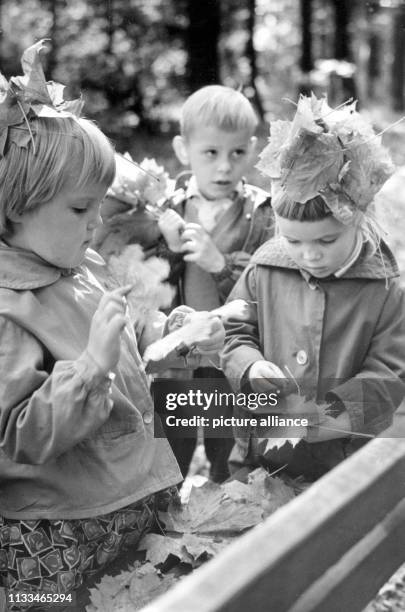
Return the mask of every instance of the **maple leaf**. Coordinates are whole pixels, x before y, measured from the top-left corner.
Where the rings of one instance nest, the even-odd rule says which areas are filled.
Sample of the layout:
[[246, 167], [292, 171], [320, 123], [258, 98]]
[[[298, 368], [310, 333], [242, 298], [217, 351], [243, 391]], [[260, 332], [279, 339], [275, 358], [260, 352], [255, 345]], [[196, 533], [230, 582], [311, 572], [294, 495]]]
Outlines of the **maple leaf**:
[[168, 590], [177, 580], [176, 576], [169, 574], [163, 576], [152, 564], [148, 563], [140, 564], [136, 563], [132, 571], [127, 571], [116, 577], [104, 576], [95, 588], [90, 588], [90, 594], [91, 604], [86, 607], [87, 612], [132, 612], [142, 608], [155, 598]]
[[215, 483], [208, 482], [200, 487], [191, 489], [190, 497], [187, 505], [180, 507], [170, 504], [166, 513], [158, 513], [167, 530], [182, 533], [214, 534], [219, 533], [240, 532], [261, 522], [262, 510], [259, 504], [248, 499], [235, 500], [230, 498], [222, 487]]
[[223, 485], [228, 495], [234, 500], [243, 499], [261, 504], [264, 519], [296, 496], [293, 487], [286, 484], [279, 478], [270, 476], [267, 471], [262, 468], [258, 468], [249, 474], [247, 484], [235, 480]]
[[332, 134], [323, 134], [315, 135], [311, 132], [301, 129], [287, 150], [280, 157], [281, 173], [281, 181], [288, 196], [294, 201], [304, 203], [319, 194], [320, 190], [330, 183], [336, 183], [344, 161], [344, 152], [336, 136]]
[[293, 138], [302, 130], [315, 135], [321, 133], [324, 129], [316, 122], [320, 119], [324, 103], [324, 99], [323, 98], [319, 100], [313, 95], [309, 97], [302, 95], [299, 98], [295, 115], [291, 125], [291, 137]]
[[107, 262], [109, 270], [121, 285], [132, 284], [133, 288], [127, 296], [127, 300], [134, 320], [145, 321], [150, 312], [169, 307], [172, 302], [175, 290], [166, 282], [169, 272], [169, 265], [167, 261], [152, 256], [145, 261], [143, 250], [139, 244], [133, 244], [125, 247], [120, 255], [112, 255]]
[[[282, 418], [296, 418], [307, 419], [309, 426], [319, 424], [325, 418], [326, 410], [326, 404], [317, 405], [312, 401], [307, 401], [305, 397], [297, 394], [291, 394], [279, 401], [277, 409], [277, 414]], [[292, 426], [277, 426], [277, 428], [261, 429], [258, 441], [261, 453], [264, 455], [272, 449], [283, 447], [286, 443], [290, 443], [294, 447], [307, 433], [307, 427], [302, 425]], [[276, 432], [278, 436], [272, 436]]]
[[19, 97], [23, 100], [32, 103], [32, 102], [48, 105], [52, 105], [52, 101], [49, 94], [44, 73], [41, 62], [39, 57], [42, 50], [47, 48], [44, 44], [45, 40], [44, 38], [25, 50], [22, 57], [21, 62], [24, 74], [24, 77], [12, 77], [12, 81], [21, 87]]
[[201, 564], [200, 558], [204, 557], [205, 560], [214, 556], [229, 543], [230, 538], [223, 538], [214, 541], [212, 537], [197, 535], [188, 533], [184, 534], [180, 537], [170, 536], [164, 536], [157, 534], [147, 534], [141, 541], [139, 545], [139, 550], [146, 550], [146, 560], [153, 564], [154, 566], [165, 563], [170, 555], [178, 557], [180, 562], [188, 563], [194, 568]]
[[376, 139], [369, 142], [360, 143], [354, 138], [348, 146], [347, 144], [346, 156], [351, 163], [341, 182], [343, 192], [350, 195], [350, 199], [363, 211], [395, 170], [390, 160], [388, 152], [385, 149]]
[[259, 155], [260, 160], [255, 167], [264, 174], [275, 179], [280, 178], [281, 172], [279, 157], [283, 146], [285, 145], [289, 137], [291, 129], [291, 125], [289, 121], [276, 120], [270, 123], [270, 137], [267, 145]]

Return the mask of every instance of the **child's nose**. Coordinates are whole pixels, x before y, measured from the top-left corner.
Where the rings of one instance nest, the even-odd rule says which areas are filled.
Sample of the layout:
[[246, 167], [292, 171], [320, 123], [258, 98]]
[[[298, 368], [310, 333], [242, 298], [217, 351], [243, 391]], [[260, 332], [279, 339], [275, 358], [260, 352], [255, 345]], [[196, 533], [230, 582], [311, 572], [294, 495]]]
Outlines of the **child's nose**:
[[219, 159], [219, 165], [218, 167], [220, 171], [226, 172], [230, 170], [231, 168], [231, 161], [228, 156], [224, 156]]
[[320, 251], [317, 248], [309, 246], [303, 249], [303, 259], [307, 262], [314, 262], [320, 260], [321, 255]]
[[98, 227], [102, 224], [102, 218], [99, 211], [97, 211], [97, 212], [91, 215], [88, 221], [88, 229], [91, 231], [95, 230]]

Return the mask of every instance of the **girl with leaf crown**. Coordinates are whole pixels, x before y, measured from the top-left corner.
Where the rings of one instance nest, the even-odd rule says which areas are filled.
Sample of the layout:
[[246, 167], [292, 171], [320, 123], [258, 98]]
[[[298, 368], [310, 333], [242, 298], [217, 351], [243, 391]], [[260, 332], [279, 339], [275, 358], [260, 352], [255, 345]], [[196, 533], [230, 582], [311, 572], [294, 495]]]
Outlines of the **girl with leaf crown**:
[[[133, 325], [125, 298], [132, 286], [111, 286], [102, 258], [88, 247], [100, 220], [100, 204], [115, 175], [114, 151], [105, 135], [93, 124], [72, 114], [80, 111], [81, 103], [64, 102], [61, 86], [46, 82], [39, 59], [42, 41], [25, 51], [22, 60], [24, 76], [0, 81], [0, 520], [0, 578], [7, 589], [8, 609], [44, 609], [41, 601], [53, 602], [52, 594], [64, 594], [66, 603], [85, 575], [94, 573], [118, 556], [127, 545], [135, 547], [143, 533], [152, 527], [157, 494], [169, 491], [182, 477], [167, 440], [154, 436], [153, 405], [141, 356], [147, 336], [150, 341], [173, 327], [170, 317], [163, 323], [149, 317], [142, 329]], [[161, 368], [184, 364], [185, 349], [193, 344], [199, 351], [215, 352], [222, 347], [224, 332], [220, 320], [212, 315], [194, 318], [190, 312], [180, 330], [164, 337], [171, 347]], [[188, 332], [188, 341], [180, 337], [179, 332]], [[175, 312], [175, 328], [180, 320]]]
[[394, 257], [381, 237], [372, 212], [373, 198], [393, 171], [389, 157], [378, 137], [350, 103], [333, 111], [323, 99], [300, 97], [293, 121], [272, 122], [269, 142], [261, 154], [258, 168], [271, 178], [277, 235], [256, 251], [248, 267], [228, 299], [243, 298], [251, 304], [249, 321], [228, 321], [221, 364], [234, 389], [248, 389], [258, 392], [279, 392], [278, 408], [263, 408], [264, 413], [277, 412], [282, 416], [307, 418], [309, 426], [290, 429], [247, 427], [236, 431], [236, 442], [231, 458], [236, 466], [266, 463], [271, 469], [284, 466], [290, 474], [315, 479], [391, 424], [393, 413], [405, 396], [405, 296], [398, 280], [398, 269]]

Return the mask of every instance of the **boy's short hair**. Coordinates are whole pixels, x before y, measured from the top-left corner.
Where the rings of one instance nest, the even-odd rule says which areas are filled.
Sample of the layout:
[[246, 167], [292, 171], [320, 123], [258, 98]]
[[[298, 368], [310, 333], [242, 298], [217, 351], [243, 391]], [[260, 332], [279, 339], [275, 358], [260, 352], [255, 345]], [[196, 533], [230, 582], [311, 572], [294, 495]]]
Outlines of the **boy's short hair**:
[[35, 152], [31, 139], [25, 148], [10, 139], [5, 155], [0, 160], [0, 235], [11, 229], [10, 219], [12, 215], [21, 214], [51, 200], [65, 187], [80, 188], [93, 183], [103, 183], [107, 187], [112, 183], [115, 173], [115, 164], [114, 151], [107, 137], [89, 120], [70, 117], [37, 117], [29, 120], [35, 146]]
[[228, 87], [220, 85], [210, 85], [201, 88], [188, 97], [182, 108], [180, 123], [181, 135], [187, 139], [195, 128], [208, 125], [217, 127], [225, 131], [240, 130], [246, 130], [253, 134], [258, 124], [258, 119], [254, 110], [248, 99], [240, 92]]

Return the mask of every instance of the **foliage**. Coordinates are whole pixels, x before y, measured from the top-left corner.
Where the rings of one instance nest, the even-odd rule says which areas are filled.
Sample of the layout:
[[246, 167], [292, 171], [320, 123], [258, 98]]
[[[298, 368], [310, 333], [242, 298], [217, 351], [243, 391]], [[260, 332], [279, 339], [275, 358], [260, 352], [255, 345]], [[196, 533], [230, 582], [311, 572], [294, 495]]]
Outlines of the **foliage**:
[[115, 577], [105, 576], [95, 588], [91, 589], [91, 603], [87, 608], [87, 612], [130, 612], [141, 608], [174, 585], [180, 576], [188, 573], [217, 554], [241, 533], [257, 524], [287, 502], [294, 498], [296, 491], [294, 483], [286, 484], [280, 479], [271, 477], [263, 468], [259, 468], [250, 474], [248, 484], [234, 481], [221, 485], [209, 482], [198, 488], [193, 487], [191, 491], [189, 501], [183, 505], [176, 501], [171, 502], [166, 512], [159, 512], [159, 519], [166, 526], [166, 535], [149, 534], [144, 537], [138, 547], [140, 551], [145, 550], [145, 563], [137, 562], [134, 566]]

